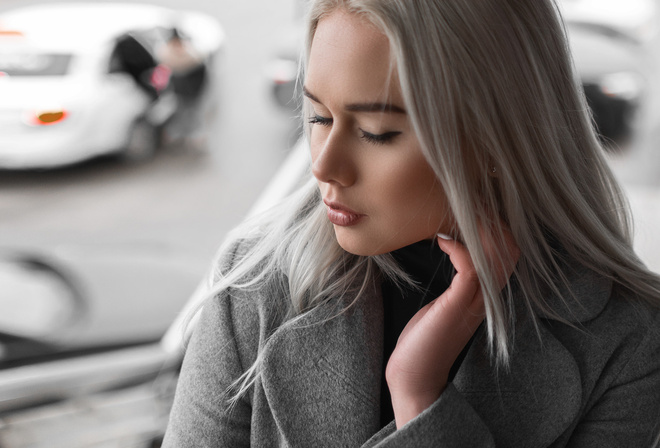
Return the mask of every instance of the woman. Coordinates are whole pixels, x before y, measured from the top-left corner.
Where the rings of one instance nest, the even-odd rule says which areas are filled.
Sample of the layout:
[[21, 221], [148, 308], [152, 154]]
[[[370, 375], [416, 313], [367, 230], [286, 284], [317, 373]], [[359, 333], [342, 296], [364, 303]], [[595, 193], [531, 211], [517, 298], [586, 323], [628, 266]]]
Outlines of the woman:
[[310, 11], [304, 92], [314, 179], [278, 208], [239, 229], [222, 252], [210, 294], [188, 347], [164, 446], [379, 446], [480, 447], [487, 446], [652, 446], [660, 428], [660, 337], [659, 333], [660, 279], [646, 269], [632, 250], [626, 203], [606, 163], [575, 80], [555, 5], [549, 0], [313, 0]]

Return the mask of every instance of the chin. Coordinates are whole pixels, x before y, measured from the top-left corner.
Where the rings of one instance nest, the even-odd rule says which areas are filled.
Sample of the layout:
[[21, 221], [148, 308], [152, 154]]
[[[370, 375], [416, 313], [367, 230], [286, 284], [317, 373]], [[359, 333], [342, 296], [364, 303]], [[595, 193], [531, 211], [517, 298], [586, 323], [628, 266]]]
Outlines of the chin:
[[428, 236], [412, 236], [409, 238], [403, 238], [399, 240], [388, 239], [384, 241], [372, 235], [366, 236], [351, 234], [342, 229], [335, 228], [335, 234], [339, 245], [346, 251], [352, 254], [360, 256], [373, 256], [388, 253], [425, 239], [433, 239], [435, 234]]
[[366, 256], [379, 255], [363, 245], [354, 243], [345, 242], [340, 239], [337, 239], [339, 244], [345, 251], [358, 256]]
[[366, 238], [355, 235], [346, 235], [346, 232], [335, 228], [335, 235], [338, 243], [345, 251], [357, 256], [371, 256], [386, 253], [390, 251], [380, 243], [370, 238]]

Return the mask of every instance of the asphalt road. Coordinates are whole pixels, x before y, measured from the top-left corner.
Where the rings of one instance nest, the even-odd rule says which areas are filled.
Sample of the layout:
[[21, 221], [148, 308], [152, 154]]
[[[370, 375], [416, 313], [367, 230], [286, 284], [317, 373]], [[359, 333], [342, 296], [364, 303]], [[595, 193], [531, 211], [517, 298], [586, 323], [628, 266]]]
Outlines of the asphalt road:
[[[76, 245], [104, 247], [131, 244], [169, 246], [185, 252], [203, 266], [209, 262], [227, 230], [239, 222], [286, 155], [293, 139], [294, 118], [278, 109], [270, 99], [264, 68], [277, 51], [279, 43], [298, 15], [295, 0], [260, 0], [247, 2], [232, 0], [160, 0], [152, 3], [179, 9], [197, 9], [217, 17], [226, 32], [226, 46], [216, 73], [220, 87], [220, 109], [212, 132], [208, 153], [200, 153], [176, 146], [162, 150], [152, 162], [133, 166], [108, 158], [53, 171], [0, 172], [0, 247], [36, 248], [45, 249]], [[0, 11], [16, 6], [50, 1], [2, 0]]]

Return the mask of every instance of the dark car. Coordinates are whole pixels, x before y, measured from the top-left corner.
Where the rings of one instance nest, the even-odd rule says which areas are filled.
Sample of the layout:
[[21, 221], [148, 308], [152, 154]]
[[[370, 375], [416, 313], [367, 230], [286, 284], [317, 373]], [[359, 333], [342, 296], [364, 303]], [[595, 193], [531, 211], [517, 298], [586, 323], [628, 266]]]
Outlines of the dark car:
[[597, 130], [605, 143], [624, 144], [630, 139], [635, 130], [637, 115], [644, 106], [643, 102], [649, 87], [648, 79], [651, 69], [648, 65], [648, 56], [645, 47], [637, 41], [612, 29], [591, 26], [577, 23], [569, 26], [570, 41], [576, 67], [581, 80], [585, 95], [592, 112]]

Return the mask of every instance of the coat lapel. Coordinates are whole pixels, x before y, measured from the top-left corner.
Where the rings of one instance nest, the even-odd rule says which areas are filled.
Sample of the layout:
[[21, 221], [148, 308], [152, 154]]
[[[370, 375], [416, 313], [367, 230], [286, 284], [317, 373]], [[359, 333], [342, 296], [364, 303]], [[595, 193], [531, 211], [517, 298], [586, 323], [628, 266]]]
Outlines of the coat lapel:
[[514, 349], [509, 368], [496, 369], [489, 358], [485, 330], [480, 330], [454, 380], [454, 384], [492, 431], [497, 446], [534, 447], [546, 447], [564, 432], [577, 415], [582, 399], [580, 374], [575, 360], [560, 342], [541, 324], [539, 328], [541, 333], [541, 342], [530, 321], [517, 327]]
[[578, 328], [585, 322], [596, 317], [605, 307], [610, 297], [612, 284], [609, 279], [575, 263], [566, 263], [562, 268], [568, 284], [559, 286], [559, 294], [547, 293], [544, 300], [551, 313], [537, 312], [538, 326], [534, 326], [521, 291], [514, 284], [513, 297], [516, 314], [516, 321], [512, 353], [509, 368], [496, 369], [489, 358], [485, 331], [480, 329], [454, 380], [455, 385], [486, 423], [493, 433], [497, 446], [536, 447], [547, 447], [575, 422], [583, 404], [581, 375], [576, 361], [571, 353], [551, 332], [552, 326], [573, 325]]
[[264, 350], [264, 361], [262, 373], [263, 388], [280, 432], [286, 440], [285, 446], [305, 447], [310, 446], [360, 446], [379, 429], [380, 389], [382, 366], [383, 323], [380, 289], [374, 287], [345, 313], [322, 323], [324, 309], [319, 309], [306, 314], [294, 324], [280, 328], [273, 336]]
[[[323, 307], [308, 313], [294, 323], [287, 324], [276, 331], [265, 348], [261, 379], [266, 397], [283, 440], [283, 446], [359, 446], [380, 429], [380, 387], [382, 371], [383, 315], [380, 287], [374, 285], [348, 312], [322, 323]], [[576, 418], [582, 403], [581, 373], [573, 356], [551, 332], [549, 316], [540, 314], [538, 331], [524, 306], [524, 298], [514, 294], [518, 316], [515, 329], [513, 351], [509, 368], [496, 369], [489, 359], [485, 330], [479, 330], [454, 380], [454, 384], [492, 431], [498, 446], [545, 447], [560, 436]], [[576, 325], [594, 317], [603, 309], [609, 297], [612, 282], [592, 272], [578, 269], [569, 275], [570, 293], [557, 297], [550, 295], [546, 298], [558, 317]]]

